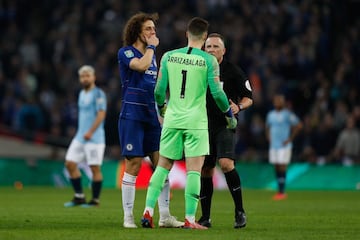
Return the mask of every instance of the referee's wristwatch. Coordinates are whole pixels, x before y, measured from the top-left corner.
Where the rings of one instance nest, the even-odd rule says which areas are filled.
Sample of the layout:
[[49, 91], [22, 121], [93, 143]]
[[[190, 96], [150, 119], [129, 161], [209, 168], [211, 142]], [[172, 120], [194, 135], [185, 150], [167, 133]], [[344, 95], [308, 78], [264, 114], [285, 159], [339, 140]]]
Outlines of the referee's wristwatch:
[[238, 104], [239, 110], [239, 112], [243, 110], [243, 105], [242, 104]]

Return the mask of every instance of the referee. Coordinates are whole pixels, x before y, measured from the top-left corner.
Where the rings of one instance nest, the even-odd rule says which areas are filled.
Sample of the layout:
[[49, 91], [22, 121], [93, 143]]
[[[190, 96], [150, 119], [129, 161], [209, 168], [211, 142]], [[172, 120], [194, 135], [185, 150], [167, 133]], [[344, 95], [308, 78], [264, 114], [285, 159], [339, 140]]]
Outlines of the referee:
[[[235, 168], [235, 155], [234, 151], [235, 137], [235, 131], [226, 128], [227, 123], [224, 115], [216, 105], [213, 99], [208, 94], [207, 103], [209, 129], [210, 155], [206, 156], [204, 164], [202, 169], [200, 198], [202, 211], [202, 215], [198, 222], [200, 224], [207, 227], [211, 227], [210, 211], [213, 192], [213, 183], [212, 179], [217, 159], [225, 176], [227, 184], [233, 199], [235, 207], [235, 219], [234, 228], [241, 228], [246, 226], [246, 216], [243, 206], [241, 184], [240, 178]], [[233, 114], [237, 114], [253, 104], [252, 96], [252, 92], [249, 80], [242, 69], [224, 59], [224, 55], [226, 51], [223, 36], [217, 33], [211, 33], [208, 37], [205, 43], [205, 51], [215, 56], [220, 66], [220, 80], [224, 90], [229, 99]]]

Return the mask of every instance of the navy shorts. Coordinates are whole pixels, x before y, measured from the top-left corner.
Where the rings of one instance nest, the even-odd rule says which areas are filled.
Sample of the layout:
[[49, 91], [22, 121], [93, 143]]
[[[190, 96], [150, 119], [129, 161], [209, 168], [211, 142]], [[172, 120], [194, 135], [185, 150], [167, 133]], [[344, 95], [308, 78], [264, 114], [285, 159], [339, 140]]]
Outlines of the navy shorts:
[[122, 154], [122, 156], [141, 157], [147, 156], [150, 153], [154, 152], [159, 151], [161, 129], [160, 125], [151, 125], [146, 122], [139, 121], [120, 118], [118, 122], [118, 127], [119, 137]]
[[209, 131], [210, 153], [210, 155], [205, 156], [205, 159], [203, 167], [207, 167], [212, 168], [216, 166], [216, 161], [220, 158], [229, 158], [233, 160], [237, 159], [236, 158], [234, 151], [235, 141], [235, 134], [233, 130], [230, 130], [226, 128], [222, 128], [222, 129], [215, 131]]

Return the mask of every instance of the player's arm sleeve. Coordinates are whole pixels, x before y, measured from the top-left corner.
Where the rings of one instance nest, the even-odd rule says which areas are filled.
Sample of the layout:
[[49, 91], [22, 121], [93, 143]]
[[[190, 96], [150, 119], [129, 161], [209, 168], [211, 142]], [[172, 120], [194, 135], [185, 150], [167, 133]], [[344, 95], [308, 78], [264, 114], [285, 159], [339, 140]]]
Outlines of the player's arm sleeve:
[[93, 123], [88, 131], [89, 132], [92, 134], [96, 131], [102, 122], [105, 120], [106, 116], [106, 97], [103, 91], [102, 90], [98, 90], [95, 101], [97, 113], [96, 117]]
[[290, 139], [293, 140], [299, 133], [303, 127], [303, 125], [299, 118], [293, 113], [290, 113], [290, 119], [292, 127], [292, 129]]
[[125, 64], [126, 66], [130, 68], [130, 64], [131, 60], [135, 58], [134, 54], [131, 49], [127, 49], [121, 48], [118, 52], [118, 60], [119, 64], [121, 62]]
[[210, 92], [220, 110], [224, 113], [228, 111], [230, 107], [228, 99], [225, 93], [221, 87], [220, 83], [219, 70], [219, 66], [215, 58], [215, 57], [209, 59], [208, 70], [208, 81]]
[[162, 106], [165, 103], [166, 93], [168, 85], [168, 75], [166, 63], [167, 55], [166, 53], [162, 58], [160, 62], [160, 68], [158, 76], [157, 81], [154, 92], [155, 98], [155, 100], [158, 106]]
[[290, 116], [289, 119], [290, 117], [290, 122], [292, 126], [297, 125], [301, 122], [300, 121], [299, 119], [294, 113], [290, 112]]
[[96, 107], [97, 111], [106, 111], [107, 107], [107, 102], [105, 93], [101, 90], [100, 89], [96, 98]]
[[237, 88], [239, 92], [238, 91], [238, 96], [246, 97], [252, 99], [252, 90], [251, 85], [249, 79], [243, 70], [239, 67], [237, 67], [236, 70], [236, 75], [238, 86]]

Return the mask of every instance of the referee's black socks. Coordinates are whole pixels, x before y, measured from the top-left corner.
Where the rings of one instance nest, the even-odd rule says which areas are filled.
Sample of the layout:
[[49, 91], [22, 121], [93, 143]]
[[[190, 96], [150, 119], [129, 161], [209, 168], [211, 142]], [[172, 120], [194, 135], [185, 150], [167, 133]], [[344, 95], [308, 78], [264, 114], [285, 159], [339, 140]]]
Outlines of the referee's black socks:
[[211, 204], [213, 192], [213, 184], [212, 177], [201, 177], [201, 183], [200, 200], [202, 212], [202, 217], [206, 219], [210, 219], [210, 214]]
[[227, 184], [233, 199], [235, 206], [236, 210], [243, 212], [244, 212], [243, 205], [242, 197], [241, 182], [240, 178], [235, 168], [234, 169], [226, 173], [224, 173]]

